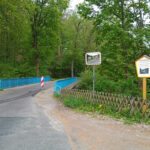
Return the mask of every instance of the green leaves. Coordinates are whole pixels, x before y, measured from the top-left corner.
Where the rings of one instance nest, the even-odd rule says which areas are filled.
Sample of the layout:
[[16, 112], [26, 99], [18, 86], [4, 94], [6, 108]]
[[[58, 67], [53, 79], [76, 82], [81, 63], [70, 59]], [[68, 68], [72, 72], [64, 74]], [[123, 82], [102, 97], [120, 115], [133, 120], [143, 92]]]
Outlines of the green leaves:
[[[99, 0], [101, 1], [93, 0], [86, 0], [86, 2], [80, 5], [78, 9], [81, 16], [94, 22], [94, 29], [97, 33], [96, 37], [96, 41], [98, 46], [98, 50], [102, 53], [102, 64], [99, 68], [99, 72], [115, 81], [122, 78], [127, 79], [134, 76], [136, 80], [135, 66], [134, 61], [139, 57], [144, 54], [148, 54], [149, 49], [149, 45], [148, 43], [149, 37], [146, 35], [150, 33], [145, 19], [149, 16], [148, 5], [148, 1], [144, 0], [138, 1], [137, 2], [130, 0], [121, 0], [123, 1], [115, 0]], [[95, 4], [97, 7], [93, 10]]]
[[41, 0], [43, 1], [35, 0], [36, 1], [30, 0], [1, 0], [0, 3], [0, 64], [6, 64], [6, 68], [1, 67], [0, 73], [1, 71], [0, 77], [10, 77], [31, 76], [35, 76], [36, 72], [35, 67], [35, 63], [37, 63], [37, 57], [39, 63], [37, 68], [42, 75], [46, 75], [50, 74], [49, 67], [51, 66], [50, 61], [57, 51], [59, 44], [59, 32], [61, 27], [60, 22], [61, 22], [60, 18], [61, 18], [68, 4], [68, 0], [60, 0], [56, 1], [52, 0]]

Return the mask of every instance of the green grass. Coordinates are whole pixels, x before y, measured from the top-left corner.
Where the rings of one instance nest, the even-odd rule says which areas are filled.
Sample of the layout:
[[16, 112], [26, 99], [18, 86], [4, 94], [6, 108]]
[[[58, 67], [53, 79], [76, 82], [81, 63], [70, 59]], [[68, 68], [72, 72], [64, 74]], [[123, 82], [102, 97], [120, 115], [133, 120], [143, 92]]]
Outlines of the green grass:
[[97, 103], [92, 103], [85, 101], [87, 100], [81, 99], [77, 99], [69, 97], [67, 97], [62, 100], [63, 104], [67, 107], [69, 107], [76, 110], [76, 111], [85, 112], [87, 113], [90, 112], [106, 115], [110, 116], [117, 119], [123, 119], [125, 124], [141, 123], [143, 122], [149, 124], [150, 124], [150, 118], [144, 118], [140, 112], [136, 111], [135, 110], [134, 115], [130, 113], [129, 109], [127, 108], [123, 109], [121, 112], [117, 112], [117, 109], [112, 105], [106, 106], [106, 107], [101, 104]]
[[3, 89], [0, 89], [0, 91], [3, 91]]
[[62, 96], [60, 95], [56, 93], [55, 93], [54, 97], [58, 98], [58, 99]]

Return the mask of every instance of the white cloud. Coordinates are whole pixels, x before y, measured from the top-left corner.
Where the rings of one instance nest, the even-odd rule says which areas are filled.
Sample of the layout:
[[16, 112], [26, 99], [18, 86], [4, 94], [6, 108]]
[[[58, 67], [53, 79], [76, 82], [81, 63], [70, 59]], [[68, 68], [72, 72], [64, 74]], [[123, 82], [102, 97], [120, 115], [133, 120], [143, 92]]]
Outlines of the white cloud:
[[84, 2], [84, 0], [71, 0], [70, 3], [69, 9], [75, 9], [76, 8], [76, 4], [77, 5], [80, 3]]

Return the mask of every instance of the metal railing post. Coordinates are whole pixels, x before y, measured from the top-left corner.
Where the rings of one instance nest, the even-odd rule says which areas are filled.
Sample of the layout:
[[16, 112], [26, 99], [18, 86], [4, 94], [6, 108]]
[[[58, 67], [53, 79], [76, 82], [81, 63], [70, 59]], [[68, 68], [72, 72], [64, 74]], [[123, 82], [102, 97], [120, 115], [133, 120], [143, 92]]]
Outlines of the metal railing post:
[[0, 80], [0, 89], [2, 89], [2, 80]]

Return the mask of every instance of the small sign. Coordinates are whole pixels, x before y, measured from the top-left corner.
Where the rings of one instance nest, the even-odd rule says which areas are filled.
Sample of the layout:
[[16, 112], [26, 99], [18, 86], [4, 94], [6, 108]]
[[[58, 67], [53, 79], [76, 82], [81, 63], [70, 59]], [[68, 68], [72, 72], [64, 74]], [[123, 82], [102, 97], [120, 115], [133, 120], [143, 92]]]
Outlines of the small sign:
[[92, 52], [90, 53], [86, 53], [85, 57], [86, 65], [94, 65], [92, 66], [96, 65], [100, 65], [101, 63], [101, 53], [99, 52]]
[[135, 61], [137, 73], [137, 76], [140, 78], [150, 78], [150, 57], [149, 57], [145, 55], [141, 57]]

